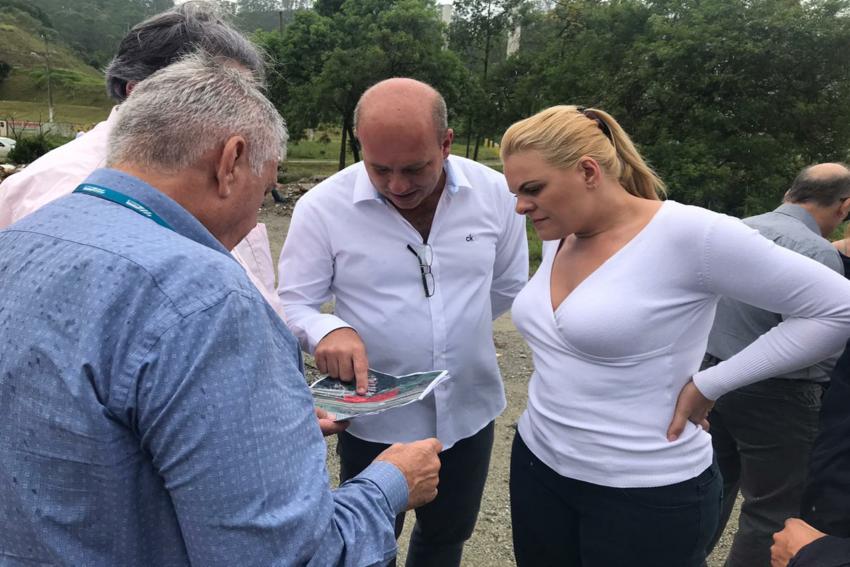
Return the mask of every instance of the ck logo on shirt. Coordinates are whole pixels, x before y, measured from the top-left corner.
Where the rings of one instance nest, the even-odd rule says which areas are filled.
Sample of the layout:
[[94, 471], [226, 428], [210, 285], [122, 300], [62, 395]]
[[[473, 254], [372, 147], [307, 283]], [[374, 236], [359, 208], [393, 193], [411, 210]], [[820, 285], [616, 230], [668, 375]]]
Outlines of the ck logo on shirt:
[[471, 233], [467, 235], [465, 239], [467, 242], [471, 242], [475, 240], [475, 237]]

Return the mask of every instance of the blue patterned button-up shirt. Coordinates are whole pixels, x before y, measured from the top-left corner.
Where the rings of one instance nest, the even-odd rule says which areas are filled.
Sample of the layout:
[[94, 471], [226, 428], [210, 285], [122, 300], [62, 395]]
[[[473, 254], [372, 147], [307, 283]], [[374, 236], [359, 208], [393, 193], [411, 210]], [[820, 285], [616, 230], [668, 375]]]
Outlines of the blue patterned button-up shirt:
[[164, 219], [172, 231], [119, 204], [77, 193], [48, 205], [0, 233], [0, 565], [58, 564], [95, 566], [270, 565], [367, 565], [384, 563], [394, 555], [393, 517], [405, 507], [408, 487], [399, 469], [387, 463], [375, 463], [355, 479], [332, 492], [325, 466], [326, 450], [300, 368], [298, 344], [227, 251], [192, 215], [166, 196], [138, 179], [114, 170], [98, 170], [88, 180], [139, 200]]

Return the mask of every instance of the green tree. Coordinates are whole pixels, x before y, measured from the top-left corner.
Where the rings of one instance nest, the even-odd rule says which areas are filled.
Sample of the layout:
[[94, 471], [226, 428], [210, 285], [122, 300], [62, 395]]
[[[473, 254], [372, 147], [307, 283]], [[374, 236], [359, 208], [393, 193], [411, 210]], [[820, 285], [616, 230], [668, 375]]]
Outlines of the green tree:
[[344, 0], [316, 0], [313, 5], [313, 9], [318, 13], [324, 16], [331, 16], [341, 10]]
[[537, 15], [536, 32], [549, 41], [538, 41], [532, 50], [523, 46], [496, 77], [501, 122], [508, 122], [550, 105], [569, 103], [600, 107], [611, 112], [632, 135], [642, 151], [669, 184], [671, 198], [740, 216], [774, 208], [796, 172], [804, 165], [820, 161], [846, 159], [850, 141], [850, 64], [844, 56], [850, 48], [850, 3], [844, 0], [662, 0], [643, 2], [636, 0], [561, 0], [554, 9]]
[[233, 5], [236, 15], [236, 23], [242, 30], [252, 32], [259, 30], [268, 31], [279, 30], [281, 25], [285, 25], [292, 21], [294, 15], [297, 11], [309, 8], [312, 2], [308, 0], [240, 0]]
[[[475, 139], [473, 159], [477, 159], [482, 132], [490, 122], [495, 110], [494, 104], [495, 94], [491, 84], [489, 75], [493, 66], [501, 64], [505, 61], [509, 33], [519, 27], [521, 23], [522, 8], [526, 4], [525, 0], [454, 0], [453, 5], [453, 18], [449, 28], [450, 45], [453, 50], [458, 53], [475, 79], [474, 87], [468, 92], [466, 110], [467, 157], [469, 157], [471, 139]], [[489, 130], [482, 133], [493, 134]]]
[[790, 2], [785, 0], [688, 2], [676, 0], [656, 3], [645, 36], [634, 47], [646, 64], [634, 67], [631, 85], [641, 85], [640, 97], [625, 97], [624, 111], [631, 116], [649, 116], [648, 120], [634, 121], [637, 138], [651, 144], [646, 151], [672, 183], [671, 196], [742, 216], [774, 208], [797, 171], [809, 163], [846, 158], [850, 142], [850, 66], [843, 55], [850, 49], [850, 22], [845, 1]]
[[459, 101], [468, 84], [468, 76], [459, 59], [451, 52], [443, 48], [444, 40], [443, 29], [434, 4], [425, 0], [346, 0], [338, 10], [327, 15], [311, 11], [297, 13], [292, 23], [286, 27], [283, 34], [265, 33], [258, 34], [258, 42], [275, 58], [269, 88], [270, 94], [289, 123], [293, 136], [297, 137], [304, 129], [327, 122], [339, 124], [343, 133], [338, 166], [345, 167], [347, 143], [358, 160], [359, 152], [353, 136], [353, 112], [360, 95], [371, 85], [383, 79], [396, 76], [409, 76], [428, 82], [440, 90], [450, 105]]

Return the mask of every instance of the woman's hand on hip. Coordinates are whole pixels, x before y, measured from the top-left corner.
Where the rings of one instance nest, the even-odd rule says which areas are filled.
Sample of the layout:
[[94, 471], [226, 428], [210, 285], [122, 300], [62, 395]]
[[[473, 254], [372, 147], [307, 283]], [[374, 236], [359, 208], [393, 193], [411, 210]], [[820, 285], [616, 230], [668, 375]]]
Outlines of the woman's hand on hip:
[[667, 431], [667, 439], [671, 442], [677, 440], [685, 428], [688, 420], [702, 427], [705, 431], [709, 431], [708, 414], [715, 403], [702, 394], [691, 379], [681, 390], [678, 397], [672, 420]]

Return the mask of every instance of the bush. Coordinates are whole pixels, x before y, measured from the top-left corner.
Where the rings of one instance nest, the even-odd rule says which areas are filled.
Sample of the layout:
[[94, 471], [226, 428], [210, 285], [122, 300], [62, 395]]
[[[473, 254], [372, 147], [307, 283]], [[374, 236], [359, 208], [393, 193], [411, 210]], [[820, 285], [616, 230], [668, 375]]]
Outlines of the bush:
[[32, 162], [60, 144], [54, 142], [43, 133], [40, 133], [35, 136], [29, 137], [21, 137], [16, 140], [16, 145], [10, 152], [8, 158], [9, 161], [16, 164], [27, 164]]

